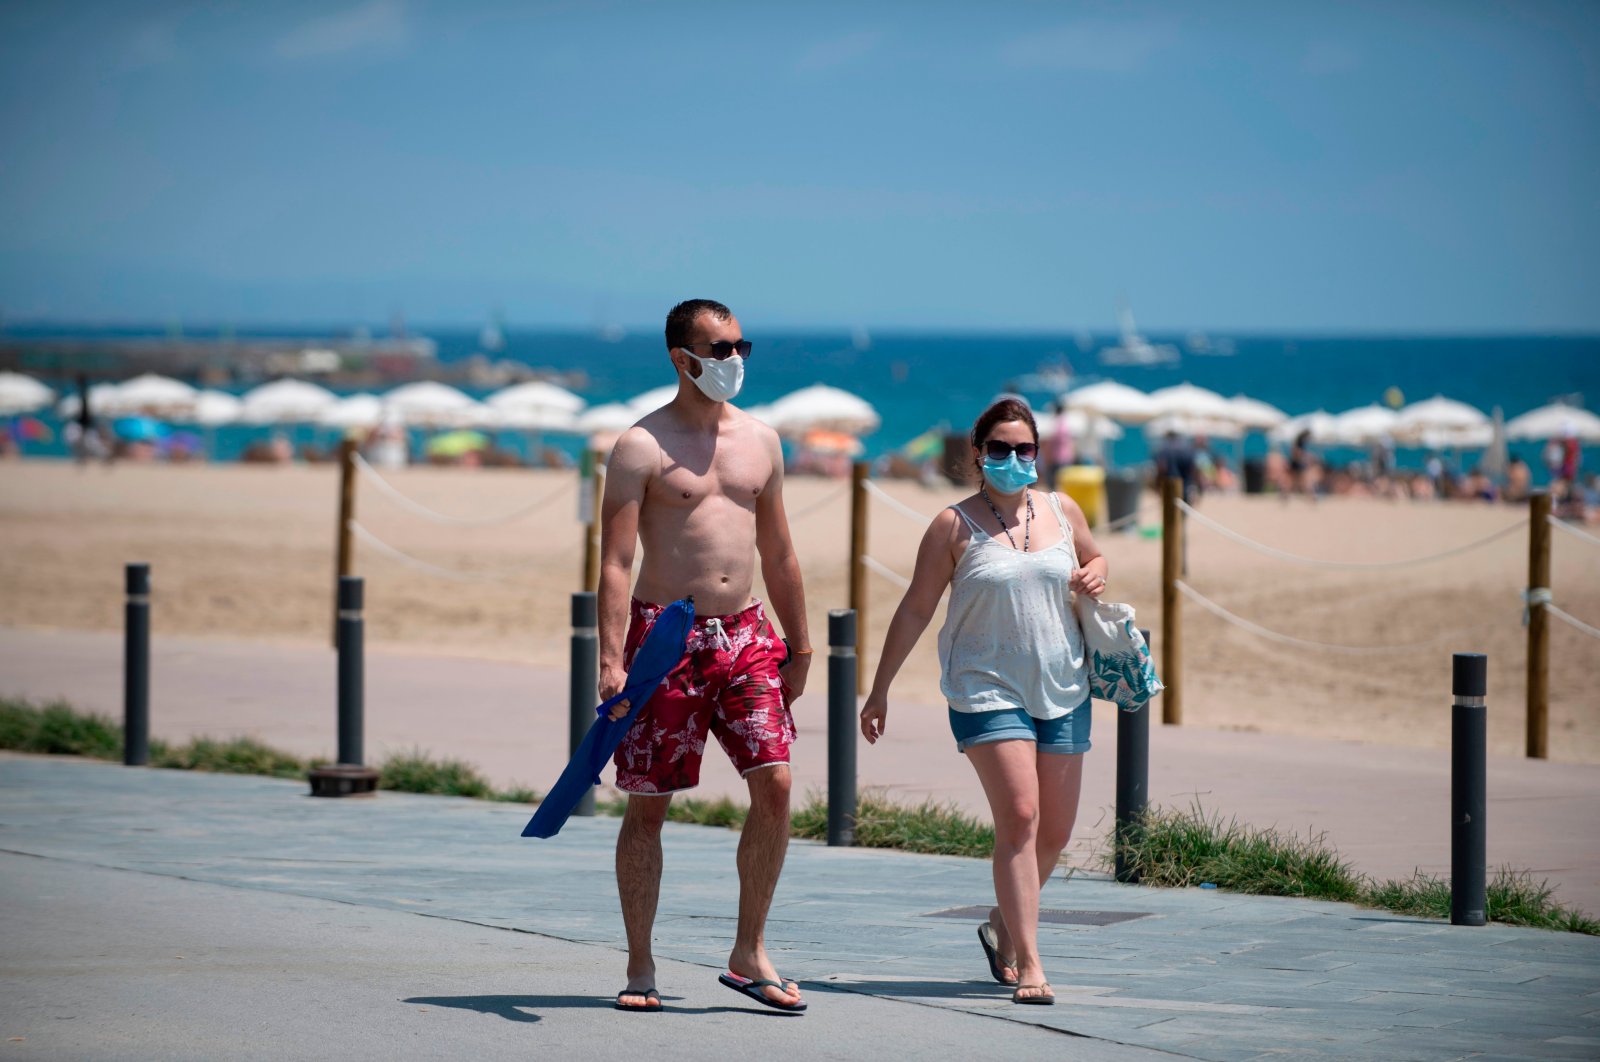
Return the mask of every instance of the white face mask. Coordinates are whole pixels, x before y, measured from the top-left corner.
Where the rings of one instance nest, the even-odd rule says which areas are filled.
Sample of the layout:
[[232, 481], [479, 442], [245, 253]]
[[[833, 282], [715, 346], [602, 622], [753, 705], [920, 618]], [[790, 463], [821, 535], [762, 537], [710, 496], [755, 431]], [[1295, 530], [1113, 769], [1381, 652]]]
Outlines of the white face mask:
[[692, 380], [707, 398], [716, 402], [727, 402], [736, 397], [742, 386], [744, 375], [744, 358], [736, 354], [722, 360], [700, 357], [685, 349], [685, 353], [701, 366], [702, 372]]

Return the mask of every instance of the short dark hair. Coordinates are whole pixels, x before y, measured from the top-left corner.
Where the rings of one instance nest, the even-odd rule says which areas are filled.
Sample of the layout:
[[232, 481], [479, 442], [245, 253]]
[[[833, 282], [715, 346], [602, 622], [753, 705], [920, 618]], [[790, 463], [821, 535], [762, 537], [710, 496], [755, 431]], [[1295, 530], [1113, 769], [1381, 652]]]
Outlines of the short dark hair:
[[721, 322], [733, 317], [732, 311], [725, 305], [714, 300], [704, 299], [690, 299], [679, 303], [670, 310], [665, 323], [665, 339], [668, 350], [683, 347], [687, 341], [689, 330], [700, 315], [709, 314]]
[[1036, 445], [1039, 439], [1038, 427], [1031, 409], [1025, 401], [1014, 397], [1004, 397], [995, 401], [979, 415], [972, 428], [971, 443], [974, 448], [981, 447], [995, 426], [1001, 423], [1014, 421], [1026, 424]]

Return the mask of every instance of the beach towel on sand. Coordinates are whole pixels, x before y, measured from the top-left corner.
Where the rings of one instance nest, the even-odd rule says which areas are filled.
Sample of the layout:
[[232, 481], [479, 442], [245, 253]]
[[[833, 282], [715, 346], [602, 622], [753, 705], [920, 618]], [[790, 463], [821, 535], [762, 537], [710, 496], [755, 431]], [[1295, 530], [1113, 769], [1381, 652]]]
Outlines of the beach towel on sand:
[[1088, 594], [1075, 594], [1074, 606], [1084, 637], [1092, 697], [1112, 702], [1125, 710], [1138, 710], [1164, 688], [1154, 670], [1147, 644], [1135, 625], [1135, 614], [1131, 605], [1097, 601]]
[[[640, 710], [683, 657], [687, 636], [694, 623], [693, 597], [671, 603], [659, 614], [635, 655], [622, 692], [596, 707], [597, 718], [559, 778], [521, 833], [525, 837], [549, 838], [558, 833], [589, 788], [600, 783], [600, 774], [633, 723]], [[611, 708], [624, 699], [631, 701], [628, 713], [616, 720], [609, 719]]]

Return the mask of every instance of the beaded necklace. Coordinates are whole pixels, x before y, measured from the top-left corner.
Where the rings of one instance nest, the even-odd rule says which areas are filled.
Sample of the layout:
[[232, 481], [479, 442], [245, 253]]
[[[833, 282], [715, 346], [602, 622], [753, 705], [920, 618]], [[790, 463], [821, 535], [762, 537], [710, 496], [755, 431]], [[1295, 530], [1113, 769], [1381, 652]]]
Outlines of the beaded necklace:
[[[1014, 538], [1004, 519], [988, 494], [985, 485], [980, 484], [980, 493], [989, 507], [997, 522], [1015, 550], [1017, 546]], [[1024, 542], [1020, 552], [1028, 552], [1031, 534], [1031, 518], [1033, 513], [1032, 492], [1025, 487]]]

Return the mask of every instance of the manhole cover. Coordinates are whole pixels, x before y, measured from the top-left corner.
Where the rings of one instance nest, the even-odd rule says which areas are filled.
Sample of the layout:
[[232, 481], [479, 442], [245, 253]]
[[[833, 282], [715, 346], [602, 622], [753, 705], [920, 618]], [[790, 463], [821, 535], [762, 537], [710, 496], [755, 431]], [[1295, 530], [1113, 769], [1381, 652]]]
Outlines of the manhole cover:
[[[1149, 912], [1074, 910], [1063, 909], [1040, 908], [1038, 921], [1045, 923], [1076, 925], [1106, 926], [1150, 916]], [[976, 920], [981, 921], [987, 919], [990, 910], [990, 906], [967, 906], [927, 913], [922, 917], [932, 917]]]

